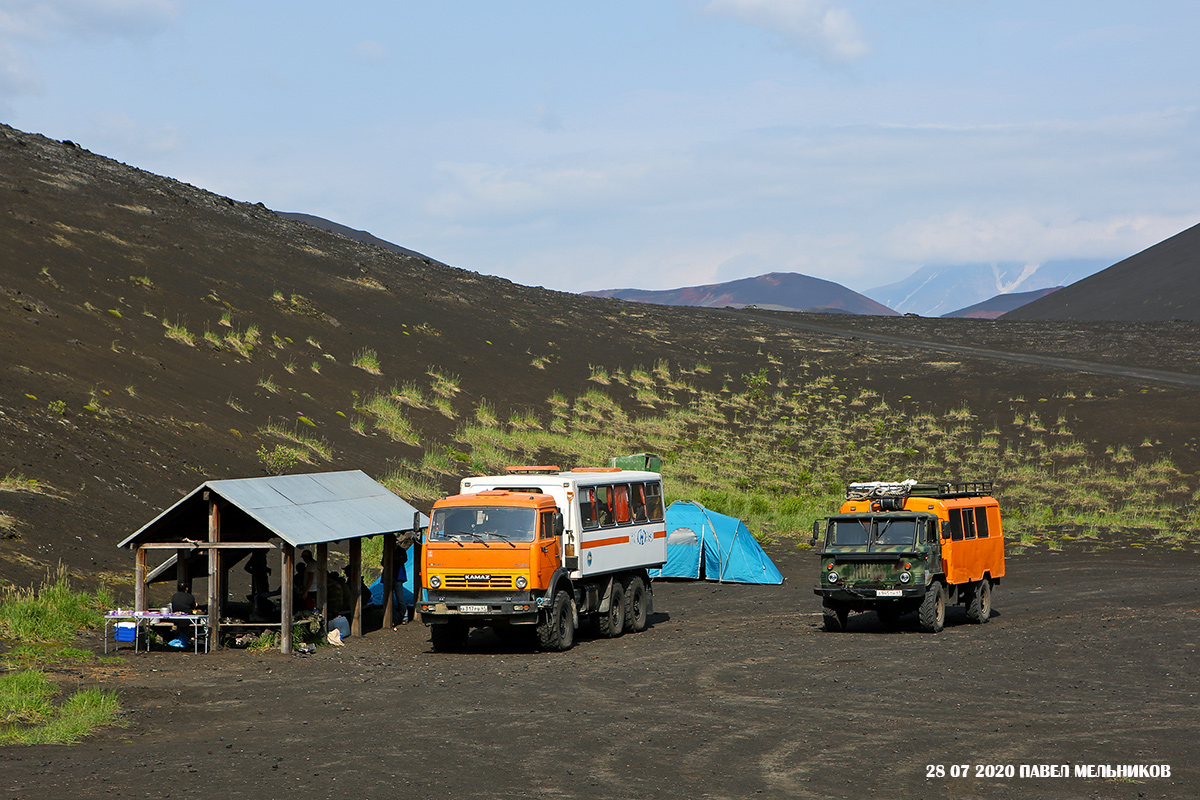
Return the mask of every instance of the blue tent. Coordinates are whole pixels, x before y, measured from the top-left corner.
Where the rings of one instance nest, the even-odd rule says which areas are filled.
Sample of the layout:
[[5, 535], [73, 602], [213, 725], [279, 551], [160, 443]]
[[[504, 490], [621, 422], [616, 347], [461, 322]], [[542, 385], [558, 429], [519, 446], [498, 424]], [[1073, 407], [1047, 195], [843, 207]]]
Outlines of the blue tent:
[[[409, 547], [405, 550], [406, 556], [406, 579], [403, 583], [402, 597], [406, 605], [410, 606], [414, 605], [413, 594], [414, 564], [414, 547]], [[371, 593], [371, 604], [382, 606], [384, 602], [382, 576], [379, 576], [368, 588]]]
[[680, 500], [672, 503], [666, 511], [667, 563], [659, 570], [650, 570], [651, 577], [705, 578], [712, 581], [758, 584], [779, 584], [784, 581], [782, 575], [740, 519], [711, 511], [692, 501]]

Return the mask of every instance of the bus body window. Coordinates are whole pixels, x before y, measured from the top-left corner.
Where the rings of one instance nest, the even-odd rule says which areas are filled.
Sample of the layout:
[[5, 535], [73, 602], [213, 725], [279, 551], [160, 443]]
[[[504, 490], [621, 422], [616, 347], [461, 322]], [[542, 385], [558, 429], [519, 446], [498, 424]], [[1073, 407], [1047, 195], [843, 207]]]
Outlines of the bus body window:
[[979, 538], [987, 538], [989, 534], [987, 518], [987, 508], [982, 506], [975, 509], [976, 533]]
[[954, 541], [959, 541], [963, 540], [962, 510], [957, 508], [949, 509], [949, 525], [951, 530], [951, 534], [950, 538]]
[[583, 529], [594, 529], [599, 526], [599, 522], [597, 510], [596, 491], [593, 487], [580, 490], [580, 510], [582, 521]]
[[608, 486], [599, 486], [595, 488], [596, 498], [596, 517], [600, 528], [612, 525], [612, 487]]
[[630, 484], [632, 517], [635, 522], [643, 522], [647, 520], [647, 515], [645, 495], [645, 485], [640, 483]]
[[651, 482], [646, 484], [646, 495], [647, 513], [649, 520], [658, 521], [663, 519], [664, 515], [661, 484], [657, 482]]
[[974, 521], [975, 517], [975, 508], [970, 507], [962, 509], [962, 526], [965, 539], [975, 539], [976, 537]]
[[629, 486], [625, 484], [613, 486], [613, 520], [617, 525], [629, 524], [631, 521], [629, 491]]

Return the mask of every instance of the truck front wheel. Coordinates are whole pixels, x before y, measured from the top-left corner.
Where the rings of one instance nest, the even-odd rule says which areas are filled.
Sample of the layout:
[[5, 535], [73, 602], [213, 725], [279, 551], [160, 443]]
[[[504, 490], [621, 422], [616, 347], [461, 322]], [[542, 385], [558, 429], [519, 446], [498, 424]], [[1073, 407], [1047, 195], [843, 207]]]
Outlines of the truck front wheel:
[[470, 630], [463, 624], [451, 622], [440, 624], [435, 624], [430, 626], [431, 643], [435, 651], [444, 652], [453, 652], [461, 649], [466, 645]]
[[943, 630], [946, 611], [946, 596], [945, 589], [941, 583], [935, 582], [929, 586], [919, 611], [920, 626], [923, 631], [937, 633]]
[[538, 644], [541, 650], [560, 652], [570, 649], [574, 642], [574, 616], [570, 599], [566, 592], [561, 591], [556, 593], [553, 603], [549, 609], [544, 610], [536, 629]]

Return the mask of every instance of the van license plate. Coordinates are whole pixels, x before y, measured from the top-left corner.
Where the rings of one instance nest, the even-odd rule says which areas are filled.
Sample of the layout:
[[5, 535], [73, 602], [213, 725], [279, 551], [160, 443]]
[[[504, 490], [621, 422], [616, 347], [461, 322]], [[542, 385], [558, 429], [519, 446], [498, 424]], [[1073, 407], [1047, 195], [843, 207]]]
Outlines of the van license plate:
[[884, 589], [876, 591], [876, 598], [895, 598], [902, 597], [902, 590], [898, 589]]
[[458, 610], [462, 613], [487, 613], [489, 607], [485, 605], [460, 605]]

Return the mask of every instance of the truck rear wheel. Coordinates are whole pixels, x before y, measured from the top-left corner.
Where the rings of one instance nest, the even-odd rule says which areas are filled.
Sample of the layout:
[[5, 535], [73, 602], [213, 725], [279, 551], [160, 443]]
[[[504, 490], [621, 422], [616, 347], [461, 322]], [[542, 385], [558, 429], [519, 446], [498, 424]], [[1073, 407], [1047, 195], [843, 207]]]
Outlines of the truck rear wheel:
[[574, 642], [574, 616], [570, 599], [566, 592], [561, 591], [556, 593], [553, 603], [550, 608], [545, 610], [536, 628], [538, 644], [541, 650], [560, 652], [570, 649]]
[[980, 624], [988, 622], [991, 612], [991, 583], [989, 578], [985, 577], [973, 587], [967, 610], [968, 619], [973, 623]]
[[941, 583], [935, 582], [929, 586], [919, 611], [920, 626], [923, 631], [937, 633], [943, 630], [944, 626], [946, 610], [946, 596], [945, 589]]
[[647, 627], [649, 610], [648, 597], [645, 584], [640, 576], [634, 575], [624, 587], [624, 631], [629, 632], [641, 632]]
[[824, 629], [829, 632], [840, 632], [846, 630], [849, 610], [848, 606], [844, 603], [827, 598], [823, 602], [823, 609]]
[[597, 622], [599, 631], [602, 636], [608, 638], [614, 638], [619, 636], [623, 633], [625, 624], [625, 596], [622, 584], [614, 579], [611, 586], [611, 592], [608, 612], [599, 613]]

